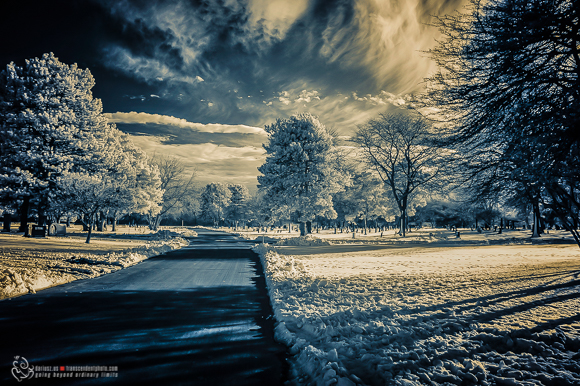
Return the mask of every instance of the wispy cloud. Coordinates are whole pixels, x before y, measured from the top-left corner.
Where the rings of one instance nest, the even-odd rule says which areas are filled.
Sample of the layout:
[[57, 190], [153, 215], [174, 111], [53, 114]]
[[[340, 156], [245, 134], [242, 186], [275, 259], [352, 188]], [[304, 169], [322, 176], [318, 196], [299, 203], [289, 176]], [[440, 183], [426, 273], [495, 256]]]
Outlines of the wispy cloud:
[[148, 83], [157, 83], [161, 81], [173, 83], [186, 83], [192, 85], [205, 81], [200, 75], [192, 76], [184, 74], [173, 67], [166, 64], [162, 57], [147, 57], [134, 55], [129, 49], [118, 46], [112, 46], [105, 49], [105, 58], [109, 63], [113, 63], [116, 68], [122, 71]]
[[266, 124], [273, 122], [276, 118], [288, 116], [295, 113], [308, 112], [320, 117], [321, 122], [328, 127], [332, 128], [341, 134], [350, 135], [357, 129], [357, 125], [362, 124], [381, 113], [393, 108], [407, 105], [408, 95], [397, 95], [384, 91], [374, 95], [370, 94], [359, 96], [356, 92], [347, 95], [340, 93], [327, 94], [316, 90], [303, 90], [304, 83], [299, 83], [296, 88], [286, 90], [278, 96], [272, 97], [268, 103], [272, 103], [272, 107], [261, 116]]
[[117, 112], [115, 113], [108, 113], [104, 114], [111, 123], [140, 124], [150, 124], [167, 125], [191, 129], [199, 132], [212, 133], [240, 133], [266, 135], [265, 129], [244, 125], [231, 125], [214, 123], [212, 124], [205, 124], [190, 122], [184, 119], [171, 116], [145, 113], [141, 112]]
[[308, 0], [295, 0], [291, 1], [285, 0], [249, 0], [247, 6], [250, 15], [249, 19], [251, 28], [255, 31], [258, 27], [262, 27], [266, 35], [271, 39], [275, 39], [280, 40], [284, 38], [288, 30], [304, 13], [308, 7]]
[[398, 96], [383, 90], [379, 94], [375, 95], [368, 94], [364, 96], [358, 96], [357, 93], [353, 93], [353, 99], [357, 101], [366, 102], [375, 105], [386, 105], [390, 104], [394, 106], [401, 106], [406, 104], [406, 99], [410, 98], [407, 96]]

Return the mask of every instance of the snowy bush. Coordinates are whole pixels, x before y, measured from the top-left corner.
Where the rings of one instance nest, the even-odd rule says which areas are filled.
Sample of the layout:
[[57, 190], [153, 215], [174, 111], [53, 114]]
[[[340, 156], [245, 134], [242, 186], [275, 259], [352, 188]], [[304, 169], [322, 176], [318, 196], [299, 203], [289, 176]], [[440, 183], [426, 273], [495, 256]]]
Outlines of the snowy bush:
[[326, 245], [331, 245], [331, 243], [322, 239], [316, 238], [311, 235], [306, 235], [308, 236], [303, 236], [283, 239], [275, 244], [279, 246], [305, 246]]

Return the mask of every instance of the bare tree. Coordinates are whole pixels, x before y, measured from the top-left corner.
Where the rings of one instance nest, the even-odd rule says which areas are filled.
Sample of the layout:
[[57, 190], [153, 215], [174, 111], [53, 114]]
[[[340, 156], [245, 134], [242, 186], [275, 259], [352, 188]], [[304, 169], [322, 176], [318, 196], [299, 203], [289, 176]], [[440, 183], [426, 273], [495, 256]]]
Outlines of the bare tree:
[[225, 213], [230, 203], [232, 193], [228, 186], [222, 183], [211, 183], [206, 185], [201, 194], [200, 201], [200, 209], [203, 217], [208, 220], [211, 220], [216, 227], [219, 226], [220, 222], [224, 220]]
[[163, 199], [163, 203], [161, 211], [157, 214], [148, 216], [150, 230], [157, 230], [162, 219], [184, 200], [184, 198], [193, 187], [193, 183], [195, 175], [195, 170], [190, 174], [186, 174], [185, 165], [178, 158], [170, 156], [163, 156], [157, 155], [151, 158], [151, 163], [158, 168], [161, 181], [161, 189], [164, 190]]
[[405, 236], [407, 211], [409, 203], [418, 191], [425, 188], [434, 187], [441, 170], [443, 157], [441, 155], [441, 150], [431, 145], [431, 135], [428, 124], [421, 117], [401, 112], [382, 114], [378, 117], [359, 127], [356, 135], [355, 140], [361, 147], [365, 161], [376, 171], [382, 181], [389, 186], [392, 196], [398, 207], [400, 214], [400, 234]]

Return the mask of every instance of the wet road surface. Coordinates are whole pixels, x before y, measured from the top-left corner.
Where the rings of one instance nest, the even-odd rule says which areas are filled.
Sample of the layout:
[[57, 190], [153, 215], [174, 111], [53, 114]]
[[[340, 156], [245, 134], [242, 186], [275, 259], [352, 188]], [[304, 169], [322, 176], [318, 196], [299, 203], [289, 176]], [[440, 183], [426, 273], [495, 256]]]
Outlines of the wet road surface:
[[[95, 279], [81, 280], [28, 295], [0, 302], [0, 384], [105, 384], [212, 385], [280, 385], [286, 379], [285, 348], [273, 341], [273, 322], [262, 269], [257, 255], [248, 249], [250, 244], [225, 233], [199, 230], [199, 237], [192, 239], [189, 247], [146, 260], [139, 264]], [[38, 378], [25, 379], [18, 383], [12, 373], [16, 356], [26, 359]], [[72, 366], [101, 366], [84, 368]], [[26, 376], [26, 369], [19, 373]]]

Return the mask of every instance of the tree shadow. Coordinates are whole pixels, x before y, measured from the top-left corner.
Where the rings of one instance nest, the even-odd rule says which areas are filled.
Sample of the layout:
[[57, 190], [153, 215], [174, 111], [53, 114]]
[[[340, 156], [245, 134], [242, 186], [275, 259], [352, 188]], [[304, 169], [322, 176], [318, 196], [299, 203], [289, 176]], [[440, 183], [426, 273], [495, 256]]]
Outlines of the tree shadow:
[[[580, 271], [572, 270], [567, 270], [560, 272], [551, 274], [527, 276], [520, 279], [524, 279], [556, 277], [562, 279], [569, 276], [575, 279], [555, 284], [549, 284], [558, 281], [558, 278], [552, 281], [538, 286], [521, 289], [512, 291], [508, 291], [485, 296], [474, 297], [457, 301], [451, 301], [441, 304], [424, 307], [412, 311], [434, 311], [440, 309], [449, 309], [453, 308], [455, 312], [460, 311], [466, 311], [478, 307], [487, 307], [502, 302], [532, 296], [551, 291], [564, 290], [580, 285], [580, 281], [577, 278]], [[508, 281], [503, 281], [502, 284], [520, 281], [518, 280], [510, 280]]]
[[[322, 334], [308, 334], [310, 329], [300, 329], [289, 319], [286, 324], [288, 328], [318, 347], [343, 349], [338, 366], [344, 367], [370, 385], [396, 384], [391, 376], [410, 371], [415, 374], [436, 371], [438, 360], [461, 363], [467, 358], [483, 362], [491, 376], [505, 377], [506, 371], [498, 365], [498, 356], [513, 358], [523, 370], [527, 370], [526, 379], [536, 379], [546, 369], [552, 369], [553, 383], [542, 383], [552, 385], [567, 384], [563, 378], [559, 378], [558, 372], [568, 370], [578, 376], [580, 367], [571, 364], [580, 360], [580, 340], [577, 327], [580, 322], [580, 313], [570, 312], [569, 305], [565, 314], [557, 315], [553, 310], [560, 304], [580, 299], [580, 287], [579, 272], [575, 269], [560, 269], [556, 272], [534, 275], [534, 279], [541, 278], [546, 279], [543, 284], [481, 296], [474, 295], [466, 299], [446, 301], [432, 306], [417, 306], [410, 304], [396, 311], [387, 306], [367, 312], [341, 311], [321, 318], [325, 325], [333, 324], [333, 331], [339, 330], [339, 334], [331, 338]], [[509, 324], [497, 330], [493, 324], [506, 316]], [[522, 322], [510, 325], [509, 320], [512, 315]], [[551, 363], [540, 368], [530, 358], [542, 363]], [[353, 324], [362, 327], [362, 333], [356, 333]], [[574, 330], [567, 338], [565, 332], [569, 329]], [[392, 325], [384, 321], [386, 317], [392, 320]], [[374, 360], [373, 355], [380, 356], [383, 360]], [[347, 348], [356, 348], [350, 355]], [[461, 382], [456, 379], [444, 384]], [[541, 299], [528, 300], [535, 296]], [[472, 384], [466, 380], [461, 384]], [[377, 324], [372, 321], [385, 322]]]

